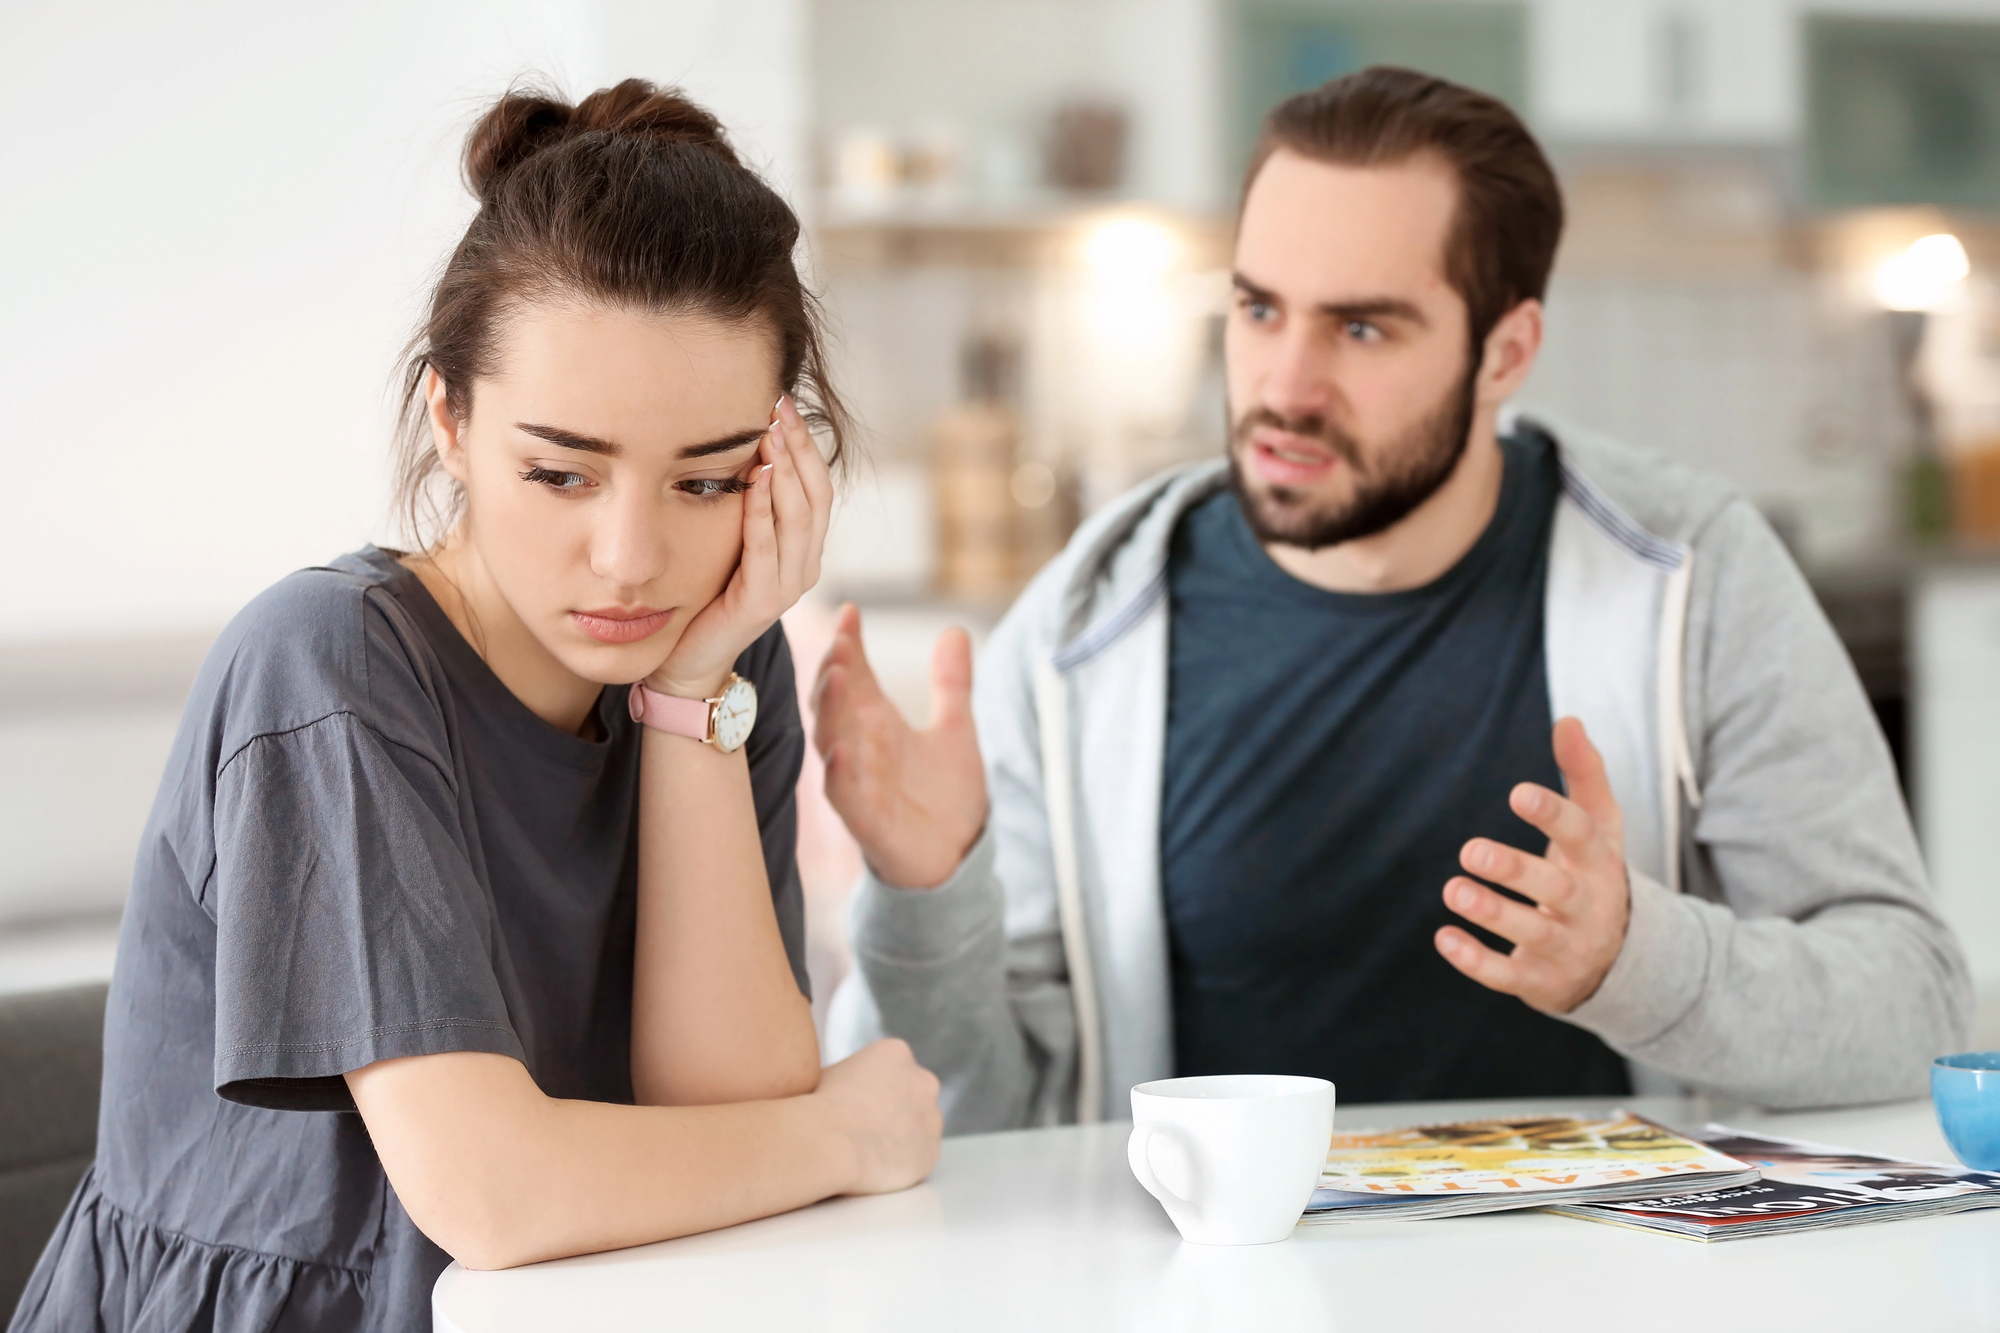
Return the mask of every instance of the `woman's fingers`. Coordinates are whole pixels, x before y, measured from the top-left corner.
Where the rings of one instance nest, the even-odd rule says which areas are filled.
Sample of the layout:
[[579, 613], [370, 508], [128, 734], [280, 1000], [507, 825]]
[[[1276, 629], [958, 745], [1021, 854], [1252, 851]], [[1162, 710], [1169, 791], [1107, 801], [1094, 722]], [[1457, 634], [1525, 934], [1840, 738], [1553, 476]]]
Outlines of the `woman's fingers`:
[[772, 616], [783, 609], [770, 610], [779, 576], [779, 550], [772, 500], [773, 466], [767, 462], [755, 470], [744, 502], [742, 555], [730, 590], [741, 598], [742, 609], [761, 618], [768, 611]]
[[794, 451], [786, 441], [782, 423], [777, 423], [767, 438], [770, 442], [770, 498], [774, 514], [778, 554], [778, 568], [782, 595], [793, 600], [803, 592], [812, 527], [811, 507], [798, 472]]
[[834, 493], [830, 470], [790, 394], [785, 394], [779, 401], [778, 414], [784, 429], [784, 435], [811, 511], [812, 518], [805, 569], [805, 586], [810, 587], [817, 583], [825, 536], [829, 526]]

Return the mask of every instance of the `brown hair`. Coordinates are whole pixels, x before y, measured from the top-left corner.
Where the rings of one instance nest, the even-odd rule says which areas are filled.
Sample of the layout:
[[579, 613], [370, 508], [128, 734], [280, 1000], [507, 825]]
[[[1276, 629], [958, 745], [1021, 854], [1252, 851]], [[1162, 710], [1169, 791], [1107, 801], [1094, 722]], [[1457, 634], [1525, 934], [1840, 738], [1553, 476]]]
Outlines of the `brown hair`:
[[1388, 166], [1433, 152], [1452, 167], [1460, 190], [1445, 257], [1445, 278], [1466, 302], [1473, 355], [1479, 357], [1487, 335], [1503, 314], [1525, 299], [1542, 300], [1564, 222], [1562, 196], [1553, 170], [1531, 133], [1506, 105], [1495, 98], [1430, 75], [1396, 67], [1372, 65], [1280, 102], [1265, 119], [1243, 184], [1244, 197], [1270, 155], [1282, 148], [1318, 161], [1358, 166]]
[[802, 229], [791, 208], [736, 156], [715, 117], [674, 90], [631, 78], [572, 104], [535, 89], [511, 89], [486, 111], [469, 134], [462, 159], [465, 179], [481, 206], [438, 279], [424, 324], [405, 354], [396, 463], [397, 513], [420, 548], [446, 532], [462, 510], [463, 494], [455, 485], [441, 506], [433, 484], [441, 469], [430, 438], [424, 389], [427, 371], [440, 374], [451, 410], [462, 420], [470, 414], [473, 380], [496, 372], [499, 327], [524, 306], [539, 301], [574, 301], [764, 325], [777, 341], [780, 387], [794, 396], [808, 422], [832, 441], [832, 461], [840, 462], [850, 422], [827, 376], [821, 308], [800, 279], [792, 256]]

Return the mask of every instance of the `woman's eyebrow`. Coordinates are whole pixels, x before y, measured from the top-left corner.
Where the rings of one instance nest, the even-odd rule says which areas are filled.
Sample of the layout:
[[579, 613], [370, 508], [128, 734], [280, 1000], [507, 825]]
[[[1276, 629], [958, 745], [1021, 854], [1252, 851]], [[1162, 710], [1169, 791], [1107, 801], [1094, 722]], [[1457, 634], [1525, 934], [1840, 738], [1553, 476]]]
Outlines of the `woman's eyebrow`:
[[[527, 422], [516, 422], [518, 430], [564, 448], [611, 457], [621, 456], [625, 450], [617, 443], [554, 426]], [[683, 447], [675, 456], [681, 460], [695, 459], [733, 451], [757, 442], [769, 428], [759, 427], [736, 432], [716, 439]]]
[[516, 422], [516, 429], [562, 447], [612, 457], [620, 456], [624, 451], [617, 443], [552, 426], [525, 422]]
[[706, 442], [687, 446], [678, 451], [678, 458], [684, 460], [699, 458], [733, 451], [759, 441], [769, 429], [768, 425], [741, 431]]

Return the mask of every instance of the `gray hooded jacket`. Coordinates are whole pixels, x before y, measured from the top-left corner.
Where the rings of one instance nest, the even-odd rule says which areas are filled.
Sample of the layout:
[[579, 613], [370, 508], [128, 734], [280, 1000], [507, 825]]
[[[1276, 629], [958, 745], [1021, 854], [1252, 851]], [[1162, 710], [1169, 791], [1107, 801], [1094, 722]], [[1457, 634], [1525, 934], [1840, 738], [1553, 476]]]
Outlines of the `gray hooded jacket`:
[[[1624, 819], [1632, 907], [1623, 950], [1595, 994], [1567, 1016], [1634, 1062], [1643, 1088], [1658, 1076], [1772, 1107], [1824, 1106], [1922, 1095], [1930, 1058], [1964, 1039], [1971, 994], [1962, 952], [1934, 909], [1888, 751], [1850, 664], [1799, 572], [1756, 509], [1722, 482], [1582, 431], [1556, 430], [1564, 486], [1553, 527], [1546, 593], [1545, 656], [1552, 716], [1578, 715], [1605, 759]], [[829, 1012], [828, 1052], [837, 1059], [877, 1036], [901, 1036], [942, 1080], [948, 1130], [957, 1133], [1127, 1116], [1130, 1086], [1174, 1074], [1167, 934], [1160, 889], [1159, 819], [1168, 679], [1167, 547], [1180, 515], [1227, 483], [1221, 461], [1184, 468], [1142, 486], [1093, 517], [1020, 597], [982, 652], [973, 701], [992, 803], [987, 828], [949, 881], [933, 890], [899, 890], [865, 873], [852, 904], [856, 966]]]

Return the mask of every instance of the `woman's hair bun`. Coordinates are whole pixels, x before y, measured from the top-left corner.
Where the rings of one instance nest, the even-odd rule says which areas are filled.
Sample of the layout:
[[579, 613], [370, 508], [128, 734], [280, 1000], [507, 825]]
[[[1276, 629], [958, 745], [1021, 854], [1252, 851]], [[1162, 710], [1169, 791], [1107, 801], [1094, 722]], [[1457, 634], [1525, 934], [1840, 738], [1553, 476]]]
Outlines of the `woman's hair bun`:
[[465, 179], [475, 195], [484, 200], [495, 182], [539, 151], [572, 137], [588, 133], [650, 138], [669, 143], [686, 143], [715, 152], [734, 164], [739, 162], [718, 119], [673, 88], [661, 88], [647, 80], [632, 78], [593, 93], [573, 105], [554, 93], [530, 87], [510, 89], [480, 118], [467, 139], [464, 158]]

